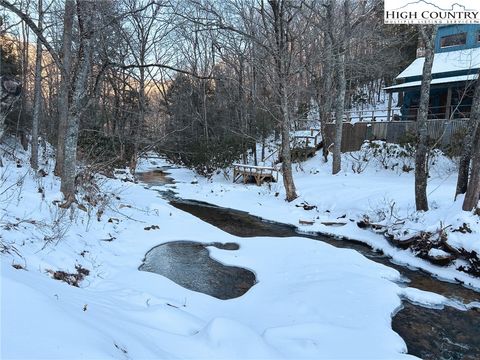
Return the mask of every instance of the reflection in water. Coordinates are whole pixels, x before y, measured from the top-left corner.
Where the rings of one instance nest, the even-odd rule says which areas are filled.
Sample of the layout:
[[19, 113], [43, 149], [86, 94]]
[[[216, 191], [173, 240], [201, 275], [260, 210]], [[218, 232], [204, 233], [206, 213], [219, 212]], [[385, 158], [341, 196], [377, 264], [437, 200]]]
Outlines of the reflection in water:
[[161, 168], [147, 172], [137, 173], [136, 177], [139, 181], [148, 185], [149, 186], [160, 186], [169, 184], [173, 184], [175, 183], [172, 178], [168, 177], [169, 173], [164, 171], [168, 168]]
[[206, 203], [189, 200], [175, 199], [169, 203], [179, 209], [189, 213], [212, 225], [216, 226], [224, 231], [236, 236], [243, 237], [271, 236], [276, 237], [287, 237], [298, 236], [295, 226], [271, 222], [267, 222], [258, 217], [251, 215], [247, 213], [226, 208], [219, 207]]
[[[409, 353], [420, 357], [426, 360], [467, 360], [480, 359], [480, 313], [476, 310], [462, 311], [449, 307], [439, 310], [435, 310], [411, 304], [404, 300], [402, 310], [398, 312], [392, 321], [392, 327], [406, 342]], [[415, 271], [403, 266], [392, 263], [388, 257], [364, 244], [359, 242], [344, 240], [339, 241], [327, 236], [299, 234], [294, 226], [278, 223], [268, 222], [244, 212], [198, 203], [194, 201], [178, 199], [170, 202], [173, 206], [192, 214], [234, 235], [241, 237], [263, 236], [284, 237], [301, 236], [328, 243], [337, 247], [355, 249], [370, 259], [396, 269], [409, 281], [408, 285], [416, 288], [441, 294], [451, 299], [455, 299], [461, 302], [468, 303], [480, 300], [480, 294], [459, 284], [444, 282], [434, 278], [424, 271], [419, 270]]]
[[304, 237], [327, 243], [336, 247], [343, 248], [353, 249], [361, 253], [373, 261], [377, 262], [396, 269], [409, 281], [408, 285], [414, 287], [427, 291], [432, 291], [450, 298], [462, 299], [466, 302], [480, 301], [480, 294], [470, 289], [464, 287], [458, 284], [440, 281], [434, 278], [427, 273], [421, 270], [412, 270], [407, 267], [390, 262], [390, 258], [375, 250], [363, 243], [349, 240], [337, 240], [331, 237], [313, 234], [306, 234], [298, 233], [296, 227], [291, 225], [273, 222], [269, 222], [245, 212], [215, 206], [201, 202], [190, 200], [185, 200], [176, 198], [169, 203], [179, 209], [189, 213], [233, 235], [241, 237], [267, 236], [276, 237]]
[[473, 310], [466, 312], [459, 311], [450, 307], [446, 307], [443, 309], [430, 309], [413, 305], [407, 301], [403, 303], [404, 308], [393, 319], [392, 326], [393, 330], [400, 334], [408, 346], [409, 353], [413, 354], [425, 360], [436, 360], [440, 359], [461, 360], [480, 360], [480, 312]]
[[215, 243], [207, 244], [185, 241], [176, 241], [160, 245], [150, 250], [146, 255], [143, 263], [139, 269], [143, 271], [147, 271], [159, 274], [164, 276], [184, 287], [191, 290], [207, 294], [222, 300], [235, 298], [244, 295], [255, 283], [255, 277], [254, 273], [246, 269], [238, 267], [225, 265], [213, 259], [209, 256], [209, 252], [206, 246], [213, 246], [227, 250], [234, 250], [238, 249], [238, 244], [233, 243], [221, 244]]
[[[170, 193], [160, 193], [166, 197], [174, 207], [187, 212], [231, 234], [241, 237], [269, 236], [274, 237], [291, 237], [298, 236], [328, 243], [336, 247], [354, 249], [370, 259], [396, 269], [409, 281], [408, 285], [420, 289], [437, 293], [464, 303], [480, 301], [480, 294], [456, 283], [443, 282], [420, 270], [415, 271], [403, 266], [392, 263], [388, 257], [360, 242], [345, 240], [338, 241], [330, 237], [314, 234], [300, 234], [295, 227], [290, 225], [266, 221], [260, 218], [241, 211], [219, 207], [206, 203], [176, 198]], [[418, 356], [427, 360], [455, 360], [463, 359], [467, 360], [480, 359], [480, 314], [477, 309], [462, 311], [449, 307], [440, 310], [431, 309], [411, 304], [404, 300], [403, 307], [394, 317], [392, 323], [393, 329], [405, 340], [410, 354]], [[186, 261], [183, 266], [190, 267], [191, 263]], [[221, 272], [217, 276], [222, 277]], [[188, 278], [188, 273], [184, 276]]]

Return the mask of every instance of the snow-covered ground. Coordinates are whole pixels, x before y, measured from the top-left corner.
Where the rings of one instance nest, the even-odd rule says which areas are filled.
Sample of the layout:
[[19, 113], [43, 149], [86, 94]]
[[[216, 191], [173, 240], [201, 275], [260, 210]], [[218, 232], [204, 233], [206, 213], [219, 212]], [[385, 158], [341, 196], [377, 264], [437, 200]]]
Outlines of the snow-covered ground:
[[[44, 163], [45, 177], [35, 178], [28, 165], [26, 154], [17, 151], [17, 161], [10, 156], [3, 157], [4, 167], [0, 168], [1, 312], [1, 359], [66, 359], [143, 358], [170, 359], [226, 358], [407, 359], [405, 343], [391, 328], [391, 317], [400, 305], [400, 295], [431, 305], [445, 303], [446, 298], [398, 285], [399, 275], [397, 271], [369, 260], [353, 250], [339, 249], [323, 243], [301, 238], [237, 238], [171, 206], [154, 192], [139, 184], [96, 176], [99, 188], [94, 206], [83, 200], [84, 209], [62, 210], [55, 202], [61, 199], [58, 179], [52, 176], [53, 162]], [[269, 218], [295, 223], [300, 219], [333, 218], [348, 210], [347, 218], [369, 205], [367, 199], [378, 190], [378, 197], [370, 199], [372, 209], [393, 178], [382, 172], [369, 174], [370, 184], [350, 173], [343, 173], [335, 177], [328, 176], [317, 158], [295, 175], [303, 199], [316, 204], [319, 210], [311, 213], [283, 202], [281, 184], [261, 187], [234, 185], [218, 176], [211, 182], [200, 178], [197, 185], [189, 184], [196, 176], [187, 169], [174, 170], [174, 176], [186, 183], [177, 183], [177, 189], [184, 196], [200, 198], [218, 204], [242, 208]], [[225, 301], [188, 290], [161, 276], [137, 270], [145, 254], [154, 245], [176, 240], [237, 242], [241, 249], [232, 251], [209, 248], [211, 256], [224, 263], [245, 267], [255, 272], [258, 282], [242, 297]], [[74, 272], [77, 265], [91, 271], [77, 288], [51, 278], [53, 271]], [[334, 231], [358, 235], [366, 240], [376, 238], [349, 225]], [[402, 176], [390, 187], [392, 196], [400, 191], [407, 192], [411, 184], [407, 180], [400, 190], [394, 188], [409, 176]], [[156, 167], [159, 161], [154, 164], [146, 160], [141, 166]], [[339, 201], [348, 198], [351, 208]], [[314, 229], [327, 230], [317, 222]], [[146, 229], [155, 224], [159, 229]]]
[[[423, 231], [447, 234], [450, 246], [480, 253], [480, 216], [461, 210], [463, 195], [454, 200], [457, 172], [455, 163], [436, 150], [430, 160], [430, 176], [427, 189], [430, 207], [428, 212], [415, 212], [414, 191], [414, 160], [411, 151], [397, 145], [375, 142], [357, 152], [343, 154], [342, 172], [331, 176], [331, 161], [324, 163], [320, 154], [305, 162], [294, 166], [294, 178], [299, 198], [290, 203], [286, 202], [281, 175], [278, 183], [266, 184], [260, 187], [250, 184], [232, 184], [230, 169], [218, 173], [209, 179], [197, 176], [192, 171], [182, 168], [168, 170], [176, 181], [175, 187], [180, 197], [208, 202], [217, 205], [242, 210], [266, 219], [295, 225], [302, 231], [323, 233], [362, 241], [384, 252], [396, 261], [426, 270], [443, 279], [460, 280], [476, 288], [480, 288], [480, 280], [455, 269], [464, 263], [460, 259], [448, 267], [439, 267], [417, 257], [409, 250], [401, 250], [389, 244], [384, 235], [360, 229], [356, 222], [367, 217], [373, 223], [388, 226], [397, 237], [410, 237]], [[454, 231], [468, 223], [469, 232]], [[144, 168], [152, 166], [151, 162], [147, 161], [140, 165]], [[313, 210], [304, 210], [303, 204], [314, 206]], [[300, 221], [314, 222], [314, 225], [302, 225]], [[168, 163], [156, 160], [155, 164], [162, 166]]]

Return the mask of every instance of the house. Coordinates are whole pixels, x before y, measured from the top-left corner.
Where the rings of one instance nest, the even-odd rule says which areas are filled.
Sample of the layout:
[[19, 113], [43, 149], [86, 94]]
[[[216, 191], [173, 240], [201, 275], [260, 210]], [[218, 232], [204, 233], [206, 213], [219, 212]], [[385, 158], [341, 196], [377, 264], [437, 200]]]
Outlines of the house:
[[[478, 74], [480, 67], [480, 24], [457, 24], [439, 26], [435, 42], [435, 53], [432, 71], [432, 78], [430, 96], [429, 119], [468, 118], [470, 111], [473, 94], [473, 85], [478, 78]], [[401, 120], [416, 120], [420, 94], [424, 57], [419, 57], [396, 77], [396, 84], [383, 89], [389, 94], [388, 107], [388, 119], [390, 120], [392, 101], [392, 93], [398, 93], [399, 105], [401, 109]]]

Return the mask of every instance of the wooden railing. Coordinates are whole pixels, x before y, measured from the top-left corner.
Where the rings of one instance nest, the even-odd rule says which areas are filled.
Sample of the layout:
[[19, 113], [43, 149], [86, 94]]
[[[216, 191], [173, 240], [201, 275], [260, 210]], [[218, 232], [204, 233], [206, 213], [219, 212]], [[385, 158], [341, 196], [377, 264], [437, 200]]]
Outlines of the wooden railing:
[[[370, 121], [374, 122], [379, 121], [390, 121], [394, 119], [400, 119], [401, 115], [400, 108], [392, 108], [389, 113], [388, 109], [361, 110], [350, 110], [344, 112], [344, 122], [355, 122]], [[331, 112], [331, 118], [326, 122], [335, 122], [335, 112]]]
[[[418, 107], [411, 107], [408, 114], [402, 114], [399, 107], [391, 108], [390, 114], [388, 109], [364, 110], [350, 110], [344, 112], [344, 122], [364, 122], [397, 121], [416, 121]], [[470, 107], [464, 105], [460, 106], [452, 106], [448, 110], [445, 106], [429, 107], [428, 118], [429, 120], [452, 119], [456, 119], [469, 118], [470, 114]], [[335, 121], [335, 112], [331, 112], [331, 118], [327, 120], [327, 124]]]
[[311, 128], [309, 129], [310, 133], [309, 135], [294, 135], [293, 138], [293, 148], [294, 146], [295, 148], [299, 141], [303, 142], [304, 140], [304, 143], [302, 147], [316, 147], [319, 143], [319, 138], [321, 138], [320, 134], [320, 130], [316, 128]]
[[248, 165], [244, 164], [236, 163], [232, 164], [234, 172], [233, 179], [234, 183], [242, 178], [244, 184], [248, 182], [252, 178], [255, 182], [259, 187], [264, 181], [278, 181], [278, 170], [273, 167], [259, 166]]
[[[316, 148], [319, 144], [319, 140], [321, 136], [320, 128], [315, 128], [313, 127], [305, 131], [309, 131], [309, 135], [294, 135], [290, 140], [290, 148], [293, 149], [297, 148], [298, 142], [304, 140], [305, 142], [303, 148]], [[276, 155], [280, 154], [280, 147], [277, 148], [261, 160], [263, 163], [270, 159], [272, 160], [272, 163], [274, 163], [273, 158]]]
[[[343, 123], [342, 135], [342, 152], [355, 151], [359, 150], [365, 140], [382, 140], [392, 143], [397, 143], [407, 141], [409, 136], [414, 136], [416, 132], [417, 121], [408, 121], [370, 122]], [[433, 119], [427, 121], [427, 133], [429, 138], [437, 143], [438, 146], [447, 146], [458, 141], [468, 128], [470, 119], [466, 118], [448, 120], [442, 119]], [[335, 123], [328, 123], [325, 127], [325, 143], [327, 147], [334, 142], [335, 132]]]

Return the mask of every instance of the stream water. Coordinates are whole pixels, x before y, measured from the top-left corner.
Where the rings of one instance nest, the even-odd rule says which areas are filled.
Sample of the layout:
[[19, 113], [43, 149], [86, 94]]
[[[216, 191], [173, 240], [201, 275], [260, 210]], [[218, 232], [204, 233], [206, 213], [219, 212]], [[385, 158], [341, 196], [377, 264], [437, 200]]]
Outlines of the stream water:
[[160, 274], [174, 281], [178, 284], [191, 290], [204, 293], [223, 300], [239, 297], [249, 290], [255, 283], [255, 274], [249, 270], [239, 267], [225, 265], [211, 258], [208, 251], [207, 246], [212, 246], [228, 250], [235, 250], [239, 248], [238, 244], [230, 243], [225, 244], [215, 243], [207, 244], [188, 241], [174, 241], [154, 247], [146, 254], [144, 263], [140, 266], [140, 270]]
[[[160, 195], [169, 200], [171, 205], [238, 237], [268, 236], [273, 237], [303, 237], [328, 243], [336, 247], [354, 249], [370, 259], [396, 269], [401, 273], [406, 282], [402, 286], [409, 286], [443, 295], [460, 303], [480, 302], [480, 293], [456, 283], [441, 281], [420, 270], [393, 263], [390, 258], [360, 242], [347, 240], [340, 240], [317, 234], [302, 234], [293, 226], [264, 220], [246, 212], [220, 207], [206, 203], [178, 198], [171, 190], [159, 190]], [[446, 307], [442, 309], [432, 309], [413, 304], [405, 300], [402, 307], [392, 319], [392, 328], [406, 341], [408, 353], [426, 360], [480, 360], [480, 311], [476, 307], [465, 312], [452, 307]], [[208, 244], [183, 241], [164, 244], [156, 247], [147, 253], [140, 270], [155, 272], [166, 277], [189, 289], [201, 292], [223, 299], [239, 297], [255, 284], [255, 275], [248, 270], [221, 264], [208, 256], [208, 246], [224, 247], [229, 250], [235, 251], [235, 244]], [[149, 186], [160, 186], [171, 184], [167, 188], [173, 187], [174, 183], [164, 168], [137, 175], [139, 180]]]

